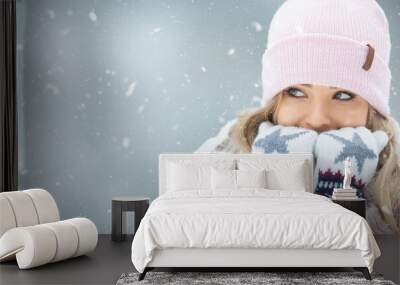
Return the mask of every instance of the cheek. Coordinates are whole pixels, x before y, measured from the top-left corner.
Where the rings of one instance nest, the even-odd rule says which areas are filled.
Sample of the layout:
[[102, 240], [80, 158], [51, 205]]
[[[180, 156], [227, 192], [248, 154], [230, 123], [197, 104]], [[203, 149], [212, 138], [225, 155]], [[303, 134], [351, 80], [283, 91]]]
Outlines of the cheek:
[[368, 109], [369, 105], [364, 99], [357, 97], [357, 99], [351, 102], [347, 103], [339, 103], [333, 106], [336, 112], [331, 112], [333, 118], [339, 125], [339, 127], [351, 127], [366, 126], [367, 122], [368, 113]]
[[332, 118], [338, 123], [339, 127], [345, 127], [349, 126], [350, 127], [365, 126], [367, 122], [367, 120], [368, 108], [361, 108], [354, 106], [353, 108], [349, 108], [345, 110], [339, 110], [336, 112], [332, 112]]
[[294, 104], [281, 104], [281, 105], [277, 113], [277, 123], [281, 125], [287, 126], [291, 126], [299, 124], [304, 116], [303, 117], [303, 112], [301, 109], [300, 110], [298, 105]]

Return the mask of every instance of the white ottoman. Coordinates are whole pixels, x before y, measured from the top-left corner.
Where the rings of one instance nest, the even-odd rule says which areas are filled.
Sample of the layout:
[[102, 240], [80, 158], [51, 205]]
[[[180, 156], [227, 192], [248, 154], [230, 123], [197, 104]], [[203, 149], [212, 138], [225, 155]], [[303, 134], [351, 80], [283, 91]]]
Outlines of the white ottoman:
[[98, 233], [95, 224], [87, 218], [75, 218], [62, 221], [59, 221], [59, 212], [54, 200], [48, 192], [42, 189], [32, 189], [23, 191], [7, 192], [0, 193], [0, 214], [1, 218], [0, 227], [0, 261], [4, 261], [16, 258], [18, 265], [20, 269], [26, 269], [42, 265], [47, 263], [54, 262], [77, 256], [83, 255], [95, 249], [98, 239]]

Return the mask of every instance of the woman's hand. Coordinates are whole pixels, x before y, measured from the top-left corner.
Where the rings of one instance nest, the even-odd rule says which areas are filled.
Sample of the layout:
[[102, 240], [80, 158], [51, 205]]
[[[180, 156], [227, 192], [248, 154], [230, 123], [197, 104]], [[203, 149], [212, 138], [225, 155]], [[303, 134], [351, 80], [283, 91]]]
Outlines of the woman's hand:
[[334, 188], [338, 188], [342, 187], [344, 172], [344, 161], [346, 157], [350, 157], [352, 164], [352, 178], [351, 187], [358, 189], [357, 193], [359, 197], [364, 197], [363, 192], [364, 188], [371, 180], [376, 170], [379, 158], [379, 154], [388, 142], [388, 135], [383, 131], [378, 131], [372, 132], [365, 127], [346, 127], [337, 130], [333, 130], [320, 133], [316, 141], [314, 152], [314, 157], [316, 161], [314, 172], [314, 188], [316, 193], [331, 196]]
[[260, 124], [257, 135], [252, 145], [252, 153], [276, 153], [313, 152], [314, 147], [318, 134], [316, 131], [298, 127], [289, 126], [275, 125], [268, 121], [266, 121]]

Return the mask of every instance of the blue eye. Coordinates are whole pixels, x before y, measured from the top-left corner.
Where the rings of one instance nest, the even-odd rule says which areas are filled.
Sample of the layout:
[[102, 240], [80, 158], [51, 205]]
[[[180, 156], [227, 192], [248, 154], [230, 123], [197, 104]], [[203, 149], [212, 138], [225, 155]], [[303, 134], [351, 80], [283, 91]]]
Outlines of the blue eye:
[[[348, 94], [350, 93], [342, 92], [338, 92], [335, 94], [335, 98], [337, 98], [342, 101], [346, 101], [350, 100], [354, 98], [354, 95]], [[345, 96], [340, 96], [340, 95], [344, 95]]]
[[295, 97], [305, 97], [301, 95], [303, 94], [304, 96], [304, 94], [301, 90], [294, 88], [290, 88], [286, 90], [285, 90], [290, 96]]

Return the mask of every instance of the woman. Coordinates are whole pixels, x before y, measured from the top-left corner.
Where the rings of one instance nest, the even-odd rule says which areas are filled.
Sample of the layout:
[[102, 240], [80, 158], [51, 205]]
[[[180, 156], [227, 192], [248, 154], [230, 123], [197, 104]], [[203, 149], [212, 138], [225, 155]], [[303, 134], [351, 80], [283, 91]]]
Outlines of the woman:
[[389, 100], [391, 73], [389, 67], [391, 43], [388, 23], [384, 12], [375, 0], [289, 0], [284, 2], [275, 14], [269, 27], [267, 48], [263, 56], [262, 65], [263, 95], [262, 106], [258, 109], [242, 111], [239, 117], [228, 122], [221, 130], [217, 136], [206, 141], [196, 152], [219, 151], [238, 153], [251, 152], [261, 125], [266, 122], [285, 127], [295, 127], [309, 129], [321, 133], [346, 127], [356, 128], [363, 126], [372, 132], [380, 130], [387, 134], [387, 143], [380, 152], [375, 173], [364, 192], [367, 203], [367, 219], [375, 233], [400, 233], [400, 149], [399, 145], [400, 136], [399, 125], [390, 115]]

